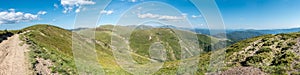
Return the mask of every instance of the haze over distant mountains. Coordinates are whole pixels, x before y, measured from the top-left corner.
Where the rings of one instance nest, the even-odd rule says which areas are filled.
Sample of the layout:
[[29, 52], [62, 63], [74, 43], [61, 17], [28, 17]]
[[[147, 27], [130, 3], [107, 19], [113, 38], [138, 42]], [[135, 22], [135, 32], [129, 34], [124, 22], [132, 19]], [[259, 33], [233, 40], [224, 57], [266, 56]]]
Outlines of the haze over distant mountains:
[[[300, 32], [299, 28], [295, 28], [291, 29], [261, 30], [237, 30], [226, 33], [227, 37], [226, 39], [222, 39], [218, 38], [226, 35], [221, 33], [214, 35], [196, 34], [199, 47], [202, 49], [201, 55], [192, 57], [186, 59], [195, 60], [199, 60], [197, 74], [213, 73], [208, 68], [211, 62], [210, 60], [213, 53], [217, 53], [221, 51], [225, 51], [226, 58], [223, 60], [226, 62], [226, 66], [222, 67], [222, 74], [239, 74], [243, 73], [250, 74], [287, 74], [285, 73], [299, 74], [300, 67], [300, 63], [298, 59], [300, 56], [299, 48], [300, 50]], [[29, 46], [29, 55], [25, 56], [29, 58], [28, 64], [29, 62], [33, 74], [75, 74], [93, 72], [94, 65], [88, 65], [78, 66], [78, 64], [82, 64], [85, 62], [73, 62], [76, 60], [74, 55], [88, 53], [96, 51], [96, 54], [82, 55], [84, 59], [88, 58], [89, 59], [95, 58], [93, 63], [100, 63], [106, 74], [117, 74], [130, 75], [130, 73], [124, 70], [115, 60], [112, 50], [113, 47], [111, 38], [113, 37], [121, 39], [125, 39], [125, 35], [114, 35], [113, 25], [105, 25], [95, 28], [81, 28], [70, 30], [68, 30], [50, 25], [33, 25], [33, 26], [25, 28], [21, 30], [9, 31], [0, 31], [0, 36], [5, 36], [11, 33], [17, 38], [16, 35], [19, 35], [21, 40], [27, 45]], [[184, 61], [180, 59], [181, 47], [179, 43], [180, 40], [176, 35], [175, 31], [187, 35], [193, 35], [196, 33], [186, 30], [188, 29], [179, 29], [172, 26], [153, 27], [141, 25], [136, 27], [129, 39], [129, 45], [132, 49], [131, 53], [134, 60], [140, 64], [144, 64], [150, 61], [163, 62], [164, 66], [159, 71], [155, 73], [159, 75], [164, 74], [176, 74], [180, 61]], [[152, 42], [160, 42], [165, 47], [167, 56], [165, 60], [150, 58], [148, 50]], [[116, 26], [122, 30], [133, 29], [134, 26]], [[79, 48], [85, 48], [75, 53], [72, 47]], [[87, 37], [84, 35], [90, 35], [89, 32], [95, 33], [95, 37]], [[14, 43], [16, 46], [7, 45], [10, 47], [19, 47], [18, 43]], [[191, 40], [196, 39], [191, 36], [185, 36]], [[87, 48], [93, 45], [95, 46], [95, 50]], [[9, 42], [11, 38], [8, 36], [8, 41], [4, 38], [3, 41]], [[220, 46], [225, 43], [227, 47]], [[84, 71], [80, 71], [77, 69], [84, 69]], [[0, 51], [6, 51], [6, 49], [2, 50], [0, 48]], [[272, 33], [280, 33], [278, 34], [270, 34]], [[77, 42], [73, 40], [79, 40]], [[290, 65], [296, 65], [293, 67]], [[291, 68], [289, 70], [285, 68]]]

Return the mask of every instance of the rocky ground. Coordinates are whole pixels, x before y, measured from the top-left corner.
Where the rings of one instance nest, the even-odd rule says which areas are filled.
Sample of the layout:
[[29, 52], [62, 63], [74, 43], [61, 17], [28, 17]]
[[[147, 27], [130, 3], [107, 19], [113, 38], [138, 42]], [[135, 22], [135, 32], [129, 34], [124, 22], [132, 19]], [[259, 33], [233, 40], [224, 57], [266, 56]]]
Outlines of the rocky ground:
[[25, 52], [28, 51], [28, 45], [23, 45], [21, 46], [22, 41], [19, 38], [19, 34], [17, 34], [10, 37], [6, 40], [5, 40], [1, 43], [0, 44], [0, 74], [3, 75], [27, 75], [31, 72], [30, 71], [28, 67], [28, 63]]

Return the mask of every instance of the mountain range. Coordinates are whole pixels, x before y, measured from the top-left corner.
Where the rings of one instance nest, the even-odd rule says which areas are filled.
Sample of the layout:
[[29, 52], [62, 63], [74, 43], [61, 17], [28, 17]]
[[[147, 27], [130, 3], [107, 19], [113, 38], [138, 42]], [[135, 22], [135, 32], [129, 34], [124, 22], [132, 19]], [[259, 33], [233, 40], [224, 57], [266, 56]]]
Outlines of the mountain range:
[[[158, 71], [153, 74], [158, 75], [165, 75], [182, 74], [177, 72], [181, 61], [190, 60], [199, 60], [198, 67], [195, 73], [189, 73], [199, 75], [208, 74], [223, 74], [227, 75], [254, 74], [300, 74], [300, 57], [299, 53], [300, 47], [300, 32], [299, 28], [291, 29], [265, 30], [254, 30], [232, 31], [226, 33], [227, 39], [218, 38], [225, 35], [221, 33], [214, 35], [202, 34], [204, 31], [193, 32], [185, 29], [175, 29], [172, 27], [155, 27], [141, 26], [133, 30], [129, 38], [125, 34], [115, 35], [113, 28], [117, 28], [116, 27], [122, 31], [133, 29], [134, 26], [124, 26], [102, 25], [96, 28], [83, 28], [71, 30], [68, 30], [50, 25], [34, 25], [20, 30], [6, 31], [0, 31], [1, 41], [11, 42], [10, 37], [18, 35], [21, 41], [20, 45], [28, 45], [29, 51], [25, 52], [25, 57], [28, 58], [29, 68], [30, 74], [63, 74], [67, 75], [86, 74], [94, 74], [98, 72], [102, 72], [109, 75], [131, 75], [131, 71], [124, 70], [124, 66], [120, 66], [114, 55], [113, 50], [115, 47], [112, 43], [112, 38], [123, 39], [128, 39], [128, 43], [130, 48], [129, 53], [137, 64], [146, 64], [150, 62], [159, 62], [164, 63]], [[182, 47], [180, 43], [182, 41], [178, 37], [175, 32], [187, 35], [196, 35], [197, 45], [200, 49], [200, 55], [193, 56], [185, 59], [181, 59]], [[154, 42], [159, 42], [165, 49], [165, 59], [151, 58], [149, 50]], [[210, 68], [212, 61], [212, 55], [216, 54], [226, 52], [223, 65], [223, 67], [214, 67]], [[185, 36], [188, 42], [190, 40], [196, 40], [191, 36]], [[7, 49], [0, 49], [2, 51], [7, 51]], [[1, 52], [1, 56], [6, 55]], [[91, 64], [86, 65], [87, 61]], [[98, 66], [102, 66], [100, 70]], [[221, 46], [225, 44], [226, 47]], [[94, 35], [94, 37], [88, 37]]]

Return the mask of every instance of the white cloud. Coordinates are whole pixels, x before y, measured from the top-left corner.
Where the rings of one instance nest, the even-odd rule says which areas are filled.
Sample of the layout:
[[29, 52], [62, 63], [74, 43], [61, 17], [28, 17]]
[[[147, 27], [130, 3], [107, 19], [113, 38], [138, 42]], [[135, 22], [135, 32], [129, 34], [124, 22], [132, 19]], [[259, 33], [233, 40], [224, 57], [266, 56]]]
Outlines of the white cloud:
[[128, 0], [131, 2], [137, 2], [137, 0]]
[[38, 15], [44, 15], [48, 12], [44, 11], [40, 11], [39, 10]]
[[60, 7], [56, 4], [52, 5], [56, 8]]
[[61, 4], [64, 8], [63, 14], [64, 13], [68, 13], [72, 11], [74, 10], [72, 9], [77, 9], [74, 11], [78, 13], [79, 11], [80, 13], [81, 6], [84, 5], [91, 5], [96, 4], [96, 3], [90, 0], [61, 0]]
[[[145, 0], [127, 0], [129, 2], [134, 2], [132, 3], [137, 2], [139, 2], [140, 1], [140, 2]], [[125, 1], [126, 0], [121, 0], [121, 1]]]
[[7, 10], [14, 12], [16, 10], [12, 8], [11, 8]]
[[80, 11], [80, 8], [79, 8], [74, 11], [77, 13], [81, 12]]
[[149, 13], [145, 13], [147, 14], [140, 14], [136, 15], [139, 17], [137, 18], [143, 18], [141, 19], [148, 18], [156, 19], [163, 20], [181, 20], [185, 18], [184, 15], [180, 16], [176, 16], [164, 15], [155, 14]]
[[181, 15], [185, 18], [186, 18], [188, 14], [186, 13], [182, 13]]
[[184, 18], [176, 16], [171, 16], [165, 15], [163, 16], [161, 16], [157, 19], [166, 20], [179, 20]]
[[195, 18], [203, 17], [200, 15], [193, 15], [190, 17]]
[[87, 5], [92, 5], [96, 3], [90, 0], [61, 0], [61, 4], [64, 6], [74, 6]]
[[138, 14], [138, 17], [141, 18], [158, 18], [160, 15], [148, 13], [144, 14]]
[[145, 0], [120, 0], [121, 1], [132, 2], [132, 3], [139, 2], [140, 1], [140, 2]]
[[114, 11], [112, 10], [103, 10], [99, 13], [102, 14], [104, 14], [109, 15], [114, 13]]
[[39, 14], [35, 14], [20, 12], [15, 12], [15, 10], [13, 9], [9, 9], [9, 11], [1, 11], [0, 14], [0, 25], [3, 24], [13, 24], [21, 22], [26, 22], [34, 20], [38, 20], [39, 19], [39, 15], [43, 15], [47, 13], [45, 11], [41, 11], [37, 13]]

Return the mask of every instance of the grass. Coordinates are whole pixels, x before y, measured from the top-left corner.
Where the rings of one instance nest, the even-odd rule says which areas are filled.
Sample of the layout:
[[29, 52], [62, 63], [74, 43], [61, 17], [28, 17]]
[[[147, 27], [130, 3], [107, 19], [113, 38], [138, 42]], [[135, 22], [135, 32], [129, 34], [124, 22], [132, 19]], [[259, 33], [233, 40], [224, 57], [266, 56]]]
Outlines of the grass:
[[[104, 70], [105, 74], [112, 75], [132, 75], [123, 69], [116, 61], [111, 49], [111, 39], [113, 32], [113, 26], [109, 25], [102, 26], [96, 29], [82, 30], [75, 33], [56, 27], [48, 25], [34, 25], [36, 26], [29, 27], [20, 31], [31, 31], [23, 35], [26, 37], [21, 37], [28, 44], [32, 45], [31, 48], [32, 49], [29, 54], [31, 58], [38, 58], [49, 59], [55, 64], [51, 67], [49, 67], [53, 72], [57, 72], [61, 74], [80, 74], [76, 71], [76, 67], [82, 67], [89, 70], [88, 72], [96, 71], [97, 67], [90, 69], [88, 69], [92, 66], [100, 66]], [[221, 70], [225, 70], [233, 67], [242, 66], [252, 66], [258, 68], [267, 73], [274, 74], [285, 74], [288, 72], [295, 74], [300, 74], [295, 70], [299, 70], [299, 62], [295, 63], [299, 56], [295, 54], [291, 48], [293, 46], [296, 44], [295, 39], [300, 36], [300, 33], [291, 33], [289, 34], [265, 35], [241, 41], [237, 43], [231, 45], [226, 48], [226, 54], [225, 63], [229, 63]], [[159, 71], [153, 74], [156, 75], [177, 74], [179, 67], [181, 61], [181, 48], [178, 37], [174, 32], [182, 35], [186, 38], [188, 38], [188, 42], [194, 43], [195, 37], [190, 37], [194, 34], [192, 32], [176, 30], [172, 30], [168, 28], [152, 28], [148, 29], [138, 29], [134, 30], [130, 36], [124, 39], [129, 39], [129, 45], [133, 50], [131, 55], [138, 64], [145, 64], [149, 62], [150, 55], [148, 51], [153, 42], [160, 42], [165, 48], [167, 52], [167, 60]], [[196, 40], [198, 40], [199, 48], [204, 49], [200, 56], [195, 56], [184, 60], [199, 60], [197, 72], [195, 74], [199, 75], [203, 75], [208, 72], [216, 70], [216, 68], [209, 69], [210, 63], [212, 63], [210, 60], [212, 53], [217, 52], [221, 50], [212, 51], [211, 47], [214, 47], [223, 42], [225, 42], [209, 36], [198, 34], [196, 36]], [[81, 58], [83, 60], [91, 60], [97, 63], [88, 66], [82, 65], [84, 63], [75, 63], [72, 48], [72, 39], [84, 41], [85, 42], [75, 42], [75, 47], [81, 47], [78, 45], [83, 44], [84, 51], [78, 51], [83, 54]], [[120, 26], [120, 31], [128, 31], [128, 29], [133, 29], [130, 27]], [[121, 33], [117, 38], [123, 38], [129, 33]], [[93, 55], [93, 50], [88, 48], [95, 46], [95, 55]], [[33, 65], [37, 63], [35, 59], [30, 59]], [[95, 34], [95, 38], [93, 37], [83, 37], [88, 36]], [[250, 46], [249, 50], [244, 50]], [[72, 35], [76, 37], [78, 38], [72, 38]], [[292, 66], [293, 63], [296, 66]], [[95, 42], [99, 41], [99, 43]]]
[[75, 65], [73, 58], [72, 51], [71, 46], [72, 48], [72, 41], [71, 37], [72, 33], [66, 30], [56, 27], [49, 25], [36, 25], [24, 29], [21, 31], [31, 31], [27, 33], [22, 35], [23, 36], [25, 36], [20, 39], [22, 39], [27, 42], [26, 43], [31, 45], [29, 54], [33, 69], [35, 67], [34, 65], [38, 63], [36, 59], [34, 58], [38, 58], [49, 59], [54, 63], [54, 66], [50, 67], [53, 72], [57, 72], [61, 74], [76, 74]]
[[[258, 68], [259, 68], [263, 71], [270, 74], [278, 74], [283, 75], [281, 74], [296, 73], [300, 70], [298, 66], [292, 66], [292, 64], [299, 62], [298, 60], [300, 56], [295, 53], [295, 49], [291, 48], [296, 45], [297, 38], [300, 36], [300, 33], [288, 33], [290, 34], [286, 34], [266, 35], [257, 37], [241, 41], [228, 47], [226, 51], [227, 52], [226, 57], [227, 55], [226, 61], [229, 62], [234, 63], [234, 62], [238, 64], [228, 64], [228, 67], [241, 66], [252, 66]], [[250, 45], [251, 49], [247, 50], [247, 46], [248, 48]], [[237, 60], [236, 59], [240, 61], [234, 61], [232, 60]], [[255, 53], [252, 56], [251, 53]]]
[[[133, 31], [129, 39], [130, 43], [129, 45], [133, 50], [132, 52], [142, 56], [143, 57], [137, 56], [135, 56], [135, 54], [132, 55], [135, 60], [136, 61], [140, 64], [144, 64], [149, 62], [149, 60], [144, 57], [149, 58], [149, 55], [148, 50], [151, 45], [151, 43], [158, 42], [162, 42], [162, 43], [168, 51], [171, 51], [167, 53], [168, 59], [168, 61], [164, 63], [163, 67], [154, 75], [169, 74], [176, 74], [179, 62], [181, 48], [178, 42], [179, 40], [178, 38], [171, 29], [165, 28], [154, 28], [152, 29], [137, 29]], [[112, 27], [108, 25], [109, 26], [104, 26], [103, 28], [99, 28], [94, 32], [92, 31], [94, 30], [83, 30], [76, 33], [87, 36], [92, 35], [89, 33], [95, 33], [95, 37], [94, 39], [104, 43], [104, 46], [98, 45], [95, 46], [104, 47], [108, 47], [108, 49], [105, 48], [99, 49], [97, 51], [99, 59], [100, 57], [99, 61], [104, 70], [105, 70], [106, 74], [126, 74], [124, 75], [131, 74], [121, 69], [123, 68], [121, 68], [116, 62], [116, 61], [111, 59], [115, 59], [114, 58], [111, 51], [109, 47], [111, 38], [112, 34]], [[197, 34], [196, 37], [200, 42], [199, 43], [201, 48], [207, 48], [212, 44], [219, 42], [216, 38], [209, 37], [209, 36]], [[206, 57], [200, 56], [204, 58], [201, 60], [200, 64], [205, 65], [207, 66], [208, 61], [203, 62], [203, 60], [208, 60], [206, 54]], [[181, 31], [180, 31], [182, 35], [183, 34], [187, 35], [191, 35], [191, 32]], [[202, 67], [201, 71], [197, 72], [197, 73], [202, 74], [204, 74], [206, 69]], [[126, 27], [118, 27], [122, 30], [126, 30], [128, 28]], [[170, 58], [172, 54], [176, 55], [174, 60]], [[123, 33], [125, 34], [120, 35], [120, 37], [122, 37], [127, 33]], [[152, 39], [149, 39], [150, 35]], [[213, 42], [210, 42], [212, 38]], [[188, 37], [186, 38], [190, 38], [192, 37]], [[196, 58], [192, 58], [195, 59], [196, 61]]]

